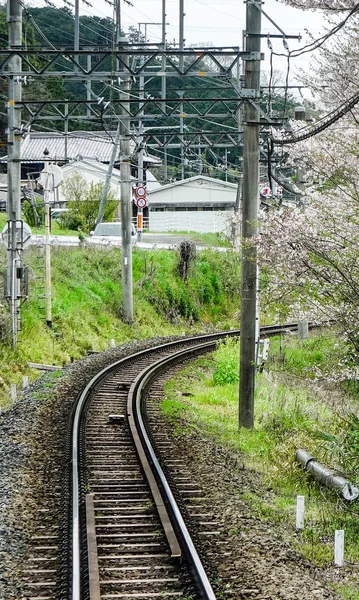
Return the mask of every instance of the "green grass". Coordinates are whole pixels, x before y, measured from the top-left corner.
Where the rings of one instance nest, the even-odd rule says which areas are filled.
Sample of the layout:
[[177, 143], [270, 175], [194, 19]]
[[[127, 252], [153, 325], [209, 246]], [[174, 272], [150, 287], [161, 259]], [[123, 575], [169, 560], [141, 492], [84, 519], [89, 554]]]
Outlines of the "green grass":
[[[16, 350], [11, 347], [11, 338], [3, 338], [0, 347], [0, 406], [9, 402], [11, 382], [21, 386], [23, 374], [33, 378], [39, 376], [38, 372], [28, 370], [27, 362], [32, 362], [61, 365], [82, 357], [90, 350], [100, 351], [109, 348], [111, 339], [120, 344], [131, 340], [202, 331], [207, 328], [223, 329], [236, 324], [233, 315], [238, 303], [238, 270], [230, 274], [230, 265], [235, 257], [212, 251], [199, 255], [191, 268], [188, 284], [178, 276], [177, 267], [178, 257], [174, 251], [159, 250], [145, 251], [134, 249], [133, 258], [134, 324], [129, 326], [122, 319], [121, 254], [120, 249], [104, 250], [95, 248], [83, 249], [53, 248], [51, 255], [52, 269], [52, 316], [53, 328], [49, 329], [45, 322], [44, 301], [38, 298], [44, 291], [44, 264], [44, 257], [37, 248], [32, 247], [24, 253], [24, 263], [29, 266], [30, 280], [28, 301], [21, 308], [22, 330]], [[0, 309], [0, 316], [8, 315], [7, 307]], [[0, 321], [0, 339], [6, 332]], [[5, 248], [0, 258], [5, 268]]]
[[[62, 229], [57, 221], [53, 218], [51, 225], [51, 235], [64, 236], [62, 235], [78, 236], [79, 233], [80, 232], [66, 229]], [[43, 225], [36, 228], [31, 226], [31, 230], [33, 235], [45, 235], [45, 226]], [[0, 215], [0, 231], [4, 227], [7, 222], [7, 216], [5, 212], [1, 212]]]
[[[60, 226], [56, 219], [53, 219], [51, 223], [51, 235], [62, 236], [74, 236], [78, 237], [79, 233], [80, 232], [72, 230], [68, 229], [65, 229], [61, 227]], [[31, 230], [33, 235], [44, 235], [45, 233], [45, 225], [38, 227], [32, 227]]]
[[[323, 464], [330, 466], [341, 465], [355, 485], [359, 486], [359, 420], [354, 414], [344, 419], [328, 406], [312, 385], [306, 385], [306, 376], [318, 368], [325, 369], [334, 358], [335, 347], [338, 341], [334, 333], [312, 334], [306, 342], [299, 343], [293, 336], [271, 342], [271, 360], [263, 374], [258, 374], [255, 397], [255, 425], [253, 431], [238, 427], [238, 401], [239, 344], [232, 341], [220, 345], [213, 358], [201, 359], [182, 371], [176, 380], [167, 383], [165, 389], [166, 396], [162, 405], [164, 414], [172, 421], [177, 432], [197, 431], [212, 438], [215, 442], [240, 453], [248, 467], [260, 471], [264, 486], [271, 491], [264, 496], [246, 492], [244, 499], [250, 504], [259, 517], [280, 524], [286, 523], [294, 547], [320, 567], [333, 563], [333, 542], [335, 529], [344, 529], [346, 538], [345, 561], [357, 563], [359, 559], [359, 522], [357, 505], [341, 503], [333, 491], [319, 486], [295, 461], [295, 453], [298, 448], [305, 448]], [[306, 525], [303, 532], [295, 532], [296, 497], [299, 493], [306, 497]], [[342, 597], [359, 600], [359, 592], [354, 590], [354, 585], [347, 584], [341, 591]], [[284, 353], [285, 361], [280, 362]]]

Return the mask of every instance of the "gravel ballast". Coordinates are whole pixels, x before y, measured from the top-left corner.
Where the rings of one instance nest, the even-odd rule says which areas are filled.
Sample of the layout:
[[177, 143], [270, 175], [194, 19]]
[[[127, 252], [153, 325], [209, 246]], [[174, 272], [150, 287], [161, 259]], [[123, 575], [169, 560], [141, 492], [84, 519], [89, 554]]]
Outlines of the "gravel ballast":
[[[247, 469], [237, 454], [216, 446], [201, 434], [173, 435], [171, 423], [167, 423], [168, 434], [196, 480], [205, 491], [212, 512], [221, 522], [221, 538], [204, 542], [205, 550], [215, 563], [220, 556], [220, 564], [216, 567], [224, 585], [225, 597], [229, 599], [268, 600], [333, 600], [337, 598], [325, 584], [325, 580], [342, 581], [353, 574], [353, 567], [318, 569], [292, 549], [287, 531], [259, 518], [242, 498], [243, 490], [260, 495], [267, 493], [256, 473]], [[47, 374], [28, 387], [22, 398], [0, 417], [0, 600], [19, 600], [23, 598], [21, 579], [17, 576], [27, 555], [29, 540], [33, 533], [31, 524], [41, 497], [52, 486], [52, 472], [61, 475], [63, 453], [62, 442], [71, 408], [82, 388], [99, 369], [131, 353], [166, 341], [162, 339], [134, 343], [91, 356], [68, 366], [61, 372]], [[218, 550], [224, 543], [226, 548], [225, 555]]]

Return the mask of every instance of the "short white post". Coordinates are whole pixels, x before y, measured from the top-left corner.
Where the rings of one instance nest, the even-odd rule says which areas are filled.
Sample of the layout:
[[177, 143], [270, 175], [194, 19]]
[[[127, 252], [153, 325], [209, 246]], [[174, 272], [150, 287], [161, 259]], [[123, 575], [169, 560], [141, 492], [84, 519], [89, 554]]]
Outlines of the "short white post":
[[111, 348], [115, 348], [116, 346], [115, 341], [116, 340], [112, 339], [110, 341], [110, 346]]
[[304, 522], [305, 502], [305, 497], [300, 495], [297, 496], [296, 518], [296, 528], [297, 530], [305, 528], [304, 527]]
[[16, 384], [11, 384], [11, 398], [13, 403], [15, 403], [17, 399], [17, 389]]
[[344, 530], [336, 530], [335, 533], [335, 537], [334, 558], [334, 562], [336, 566], [342, 567], [344, 563]]
[[309, 329], [308, 320], [304, 318], [298, 323], [298, 337], [299, 341], [301, 341], [308, 338], [309, 336]]
[[23, 390], [24, 390], [28, 387], [29, 383], [29, 379], [28, 376], [23, 376]]

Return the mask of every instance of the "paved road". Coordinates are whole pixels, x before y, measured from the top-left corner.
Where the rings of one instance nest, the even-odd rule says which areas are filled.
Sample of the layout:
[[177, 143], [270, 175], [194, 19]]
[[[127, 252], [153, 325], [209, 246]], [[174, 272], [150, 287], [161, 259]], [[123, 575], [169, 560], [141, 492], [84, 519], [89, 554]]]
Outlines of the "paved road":
[[[142, 237], [142, 242], [137, 243], [139, 248], [150, 249], [154, 247], [168, 249], [180, 244], [184, 240], [190, 238], [184, 234], [166, 233], [144, 233]], [[75, 247], [81, 245], [78, 236], [57, 236], [51, 235], [50, 237], [52, 246], [70, 246]], [[31, 242], [32, 245], [44, 245], [44, 235], [33, 235]], [[111, 246], [121, 246], [121, 241], [119, 240], [117, 244], [111, 240]], [[88, 237], [90, 245], [92, 238]], [[107, 245], [106, 240], [103, 245]], [[95, 244], [99, 246], [103, 244]]]

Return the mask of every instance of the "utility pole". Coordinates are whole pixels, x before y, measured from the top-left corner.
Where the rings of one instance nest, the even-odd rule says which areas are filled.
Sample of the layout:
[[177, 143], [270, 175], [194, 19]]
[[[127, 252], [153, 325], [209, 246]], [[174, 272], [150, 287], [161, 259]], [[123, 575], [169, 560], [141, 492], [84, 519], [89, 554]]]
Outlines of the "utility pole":
[[[183, 52], [184, 48], [184, 15], [185, 17], [184, 8], [184, 0], [179, 0], [179, 48], [180, 52]], [[183, 67], [183, 56], [181, 55], [179, 59], [180, 67], [181, 70]]]
[[[131, 234], [132, 212], [132, 196], [131, 175], [130, 152], [130, 122], [120, 118], [120, 162], [121, 184], [121, 216], [122, 238], [122, 303], [124, 320], [129, 323], [133, 323], [133, 301], [132, 278], [132, 245]], [[131, 83], [130, 78], [127, 76], [121, 80], [120, 90], [120, 95], [122, 102], [122, 106], [121, 111], [124, 116], [129, 113], [129, 95]], [[125, 59], [129, 62], [129, 58]]]
[[[75, 0], [74, 7], [74, 50], [79, 50], [79, 0]], [[75, 59], [76, 62], [79, 63], [79, 56], [77, 55]]]
[[[243, 159], [243, 189], [241, 238], [242, 244], [241, 322], [240, 352], [239, 425], [251, 429], [254, 424], [254, 399], [256, 364], [256, 346], [257, 264], [257, 250], [251, 241], [257, 233], [257, 227], [259, 200], [259, 110], [248, 101], [244, 107], [244, 119], [243, 126], [244, 136]], [[245, 61], [245, 89], [254, 91], [256, 96], [255, 102], [259, 100], [260, 86], [261, 10], [261, 0], [248, 0], [246, 4], [246, 30], [245, 35], [246, 45], [245, 52], [252, 52], [253, 56]]]
[[180, 108], [180, 120], [179, 129], [181, 145], [180, 151], [181, 155], [181, 161], [180, 159], [181, 169], [181, 179], [183, 180], [185, 175], [184, 170], [184, 139], [183, 135], [184, 131], [184, 114], [183, 99], [185, 92], [184, 90], [177, 90], [177, 93], [181, 99]]
[[[166, 96], [166, 78], [165, 74], [166, 68], [166, 58], [167, 57], [163, 56], [162, 63], [162, 67], [161, 88], [162, 110], [165, 114], [166, 106], [165, 100]], [[164, 52], [166, 49], [166, 0], [162, 0], [162, 46]], [[164, 177], [165, 183], [167, 180], [167, 147], [165, 143], [164, 150]]]
[[45, 286], [46, 308], [46, 323], [49, 328], [52, 328], [52, 313], [51, 270], [51, 250], [50, 227], [51, 222], [50, 211], [50, 191], [52, 188], [50, 180], [51, 174], [49, 171], [48, 158], [49, 152], [46, 148], [44, 152], [45, 162], [45, 166], [43, 171], [44, 175], [44, 193], [45, 215]]
[[[10, 60], [8, 84], [8, 155], [7, 178], [8, 189], [7, 214], [8, 239], [5, 296], [11, 303], [13, 347], [17, 345], [17, 333], [20, 328], [20, 295], [21, 257], [23, 229], [21, 219], [21, 165], [20, 161], [21, 125], [21, 110], [15, 107], [15, 103], [21, 102], [21, 80], [15, 80], [10, 72], [17, 72], [22, 70], [22, 60], [20, 56], [15, 56]], [[7, 17], [9, 41], [9, 49], [22, 47], [22, 7], [19, 0], [8, 0], [7, 11]], [[20, 234], [21, 240], [17, 239]]]

